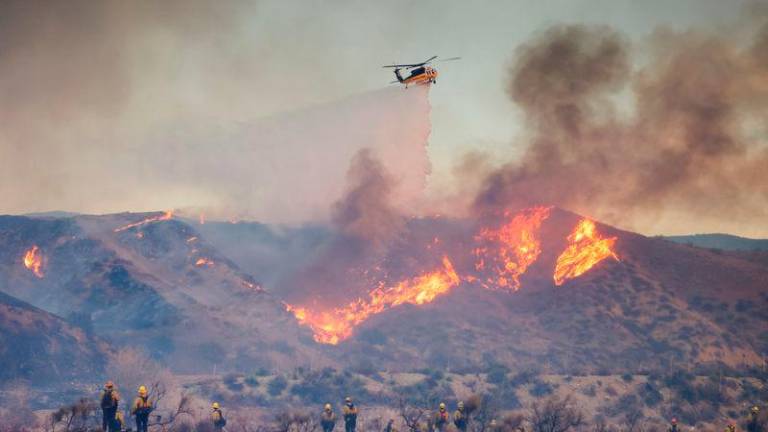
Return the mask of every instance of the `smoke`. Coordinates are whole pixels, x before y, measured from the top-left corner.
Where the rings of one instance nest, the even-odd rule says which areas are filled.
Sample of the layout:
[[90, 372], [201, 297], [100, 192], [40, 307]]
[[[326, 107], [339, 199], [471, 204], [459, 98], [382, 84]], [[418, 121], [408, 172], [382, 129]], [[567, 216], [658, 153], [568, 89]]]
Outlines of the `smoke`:
[[[647, 61], [641, 65], [628, 41], [617, 32], [602, 26], [561, 25], [552, 27], [521, 46], [510, 69], [507, 94], [524, 111], [528, 148], [522, 160], [493, 171], [486, 179], [475, 201], [475, 210], [484, 211], [506, 207], [520, 207], [537, 203], [554, 204], [626, 227], [642, 226], [648, 230], [680, 225], [678, 218], [696, 216], [698, 226], [744, 233], [768, 216], [768, 183], [764, 172], [768, 165], [764, 114], [768, 108], [768, 63], [766, 59], [768, 24], [764, 24], [745, 41], [693, 31], [679, 33], [659, 28], [650, 40]], [[632, 106], [632, 112], [621, 112], [627, 104]]]
[[333, 206], [331, 234], [304, 267], [280, 284], [279, 291], [290, 302], [298, 300], [305, 304], [312, 302], [320, 303], [324, 306], [345, 304], [374, 287], [380, 275], [369, 273], [369, 269], [376, 268], [386, 253], [390, 244], [395, 241], [404, 226], [405, 216], [393, 206], [393, 193], [397, 183], [373, 151], [369, 149], [360, 149], [352, 159], [347, 175], [347, 188], [343, 196]]
[[173, 135], [170, 141], [164, 143], [165, 133], [158, 140], [157, 144], [169, 150], [159, 157], [147, 159], [143, 166], [151, 171], [160, 182], [183, 185], [205, 198], [203, 212], [214, 219], [224, 216], [284, 223], [296, 223], [329, 219], [330, 204], [341, 197], [344, 191], [346, 169], [354, 155], [362, 148], [369, 148], [376, 153], [380, 161], [399, 181], [388, 189], [392, 204], [404, 212], [413, 206], [423, 194], [430, 168], [427, 145], [430, 132], [428, 87], [412, 89], [390, 88], [370, 92], [241, 125], [234, 130], [201, 131], [193, 129]]
[[[276, 1], [211, 3], [206, 1], [127, 2], [112, 0], [96, 3], [78, 0], [59, 3], [14, 0], [0, 3], [0, 117], [5, 125], [0, 132], [0, 213], [59, 210], [95, 213], [181, 208], [202, 210], [211, 217], [252, 218], [269, 221], [292, 222], [328, 217], [328, 204], [341, 197], [348, 160], [362, 147], [372, 147], [401, 180], [393, 195], [403, 208], [421, 194], [429, 168], [425, 146], [430, 130], [427, 90], [391, 88], [369, 91], [391, 79], [378, 67], [370, 74], [351, 74], [352, 66], [371, 65], [379, 48], [390, 43], [387, 36], [364, 45], [349, 47], [350, 37], [370, 25], [364, 20], [349, 19], [356, 14], [376, 12], [364, 5], [341, 4], [331, 12], [325, 5], [291, 5]], [[341, 56], [330, 55], [331, 47], [346, 47]]]

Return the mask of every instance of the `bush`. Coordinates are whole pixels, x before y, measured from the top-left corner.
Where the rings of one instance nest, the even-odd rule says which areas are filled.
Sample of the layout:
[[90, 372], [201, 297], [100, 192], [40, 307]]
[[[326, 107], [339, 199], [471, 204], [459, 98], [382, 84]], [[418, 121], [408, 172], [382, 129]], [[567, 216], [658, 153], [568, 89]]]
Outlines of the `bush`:
[[500, 368], [494, 368], [489, 371], [487, 375], [487, 380], [489, 383], [498, 384], [503, 383], [506, 379], [506, 375], [507, 373], [506, 369]]
[[247, 385], [254, 388], [259, 386], [259, 382], [256, 376], [247, 376], [244, 381], [246, 385]]
[[591, 397], [595, 397], [596, 395], [596, 385], [592, 384], [588, 386], [584, 388], [583, 388], [581, 392], [585, 395]]
[[532, 386], [529, 390], [529, 395], [536, 397], [542, 397], [548, 395], [552, 393], [554, 389], [552, 385], [544, 381], [537, 380]]
[[518, 386], [525, 385], [529, 383], [534, 382], [538, 376], [537, 372], [533, 370], [525, 370], [527, 371], [522, 371], [514, 375], [513, 376], [510, 381], [510, 384], [516, 387]]
[[621, 376], [621, 377], [623, 381], [628, 383], [632, 382], [634, 377], [631, 374], [627, 373], [626, 373]]
[[269, 382], [268, 387], [268, 392], [271, 396], [276, 397], [280, 395], [286, 388], [288, 383], [286, 379], [282, 375], [278, 375]]
[[663, 399], [663, 396], [649, 380], [642, 388], [641, 391], [641, 396], [646, 406], [650, 408], [656, 407]]

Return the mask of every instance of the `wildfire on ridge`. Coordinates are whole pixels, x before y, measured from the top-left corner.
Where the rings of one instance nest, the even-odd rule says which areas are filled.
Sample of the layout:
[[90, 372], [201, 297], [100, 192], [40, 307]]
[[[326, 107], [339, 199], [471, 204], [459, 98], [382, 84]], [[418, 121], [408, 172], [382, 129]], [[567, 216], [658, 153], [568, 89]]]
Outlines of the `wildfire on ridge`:
[[459, 284], [460, 280], [451, 262], [447, 257], [442, 257], [443, 268], [409, 279], [404, 280], [393, 286], [387, 287], [381, 286], [370, 292], [368, 299], [359, 298], [345, 306], [328, 311], [318, 312], [306, 308], [286, 304], [286, 310], [292, 313], [301, 324], [309, 326], [313, 330], [315, 340], [320, 343], [335, 345], [352, 335], [354, 327], [374, 315], [396, 306], [404, 304], [413, 304], [420, 305], [432, 302], [435, 298], [446, 293], [453, 287]]
[[577, 277], [586, 272], [603, 260], [609, 257], [620, 260], [613, 249], [617, 237], [603, 238], [597, 233], [594, 222], [588, 219], [582, 219], [568, 237], [568, 246], [557, 259], [553, 278], [556, 285], [561, 285], [567, 280]]
[[173, 210], [165, 211], [162, 215], [154, 216], [150, 217], [137, 222], [133, 223], [114, 229], [114, 232], [120, 232], [132, 228], [145, 225], [151, 223], [159, 221], [169, 220], [173, 218]]
[[477, 258], [475, 269], [479, 271], [490, 270], [494, 276], [480, 281], [485, 288], [492, 289], [498, 288], [516, 291], [520, 288], [519, 278], [538, 257], [541, 252], [541, 245], [538, 235], [542, 222], [548, 218], [550, 213], [550, 207], [534, 207], [520, 212], [511, 217], [511, 213], [505, 213], [505, 218], [510, 220], [498, 229], [482, 228], [475, 239], [480, 245], [473, 252]]
[[33, 272], [34, 275], [39, 278], [43, 278], [44, 274], [42, 270], [42, 263], [43, 265], [42, 255], [37, 245], [33, 245], [30, 249], [26, 251], [24, 257], [23, 261], [26, 268]]
[[196, 267], [209, 266], [213, 266], [214, 262], [211, 260], [207, 258], [201, 257], [196, 260], [195, 265]]

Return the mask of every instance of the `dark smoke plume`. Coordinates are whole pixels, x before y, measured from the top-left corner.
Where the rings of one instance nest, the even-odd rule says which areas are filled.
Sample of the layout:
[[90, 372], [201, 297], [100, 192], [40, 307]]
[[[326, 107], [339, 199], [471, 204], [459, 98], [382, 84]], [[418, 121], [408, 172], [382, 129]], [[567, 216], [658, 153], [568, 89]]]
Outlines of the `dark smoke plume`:
[[[510, 72], [508, 95], [524, 112], [529, 147], [522, 161], [506, 165], [488, 176], [474, 204], [481, 211], [543, 203], [562, 206], [624, 227], [653, 226], [657, 218], [673, 219], [682, 215], [692, 215], [716, 229], [726, 216], [732, 230], [768, 217], [768, 155], [765, 117], [768, 107], [768, 27], [765, 23], [748, 43], [736, 43], [724, 37], [693, 32], [679, 33], [658, 29], [652, 38], [649, 62], [634, 70], [629, 43], [618, 33], [606, 27], [554, 26], [520, 48]], [[634, 112], [622, 114], [619, 108], [627, 105], [628, 95], [634, 95]]]
[[[370, 149], [362, 149], [352, 158], [347, 176], [347, 188], [343, 197], [334, 204], [331, 224], [332, 234], [309, 263], [279, 289], [290, 302], [298, 301], [306, 305], [310, 299], [323, 306], [344, 304], [366, 293], [374, 287], [380, 275], [368, 273], [369, 269], [375, 268], [385, 254], [390, 243], [396, 240], [404, 225], [404, 217], [392, 203], [395, 182], [382, 163]], [[305, 298], [309, 292], [313, 299]], [[292, 297], [294, 293], [301, 297]]]

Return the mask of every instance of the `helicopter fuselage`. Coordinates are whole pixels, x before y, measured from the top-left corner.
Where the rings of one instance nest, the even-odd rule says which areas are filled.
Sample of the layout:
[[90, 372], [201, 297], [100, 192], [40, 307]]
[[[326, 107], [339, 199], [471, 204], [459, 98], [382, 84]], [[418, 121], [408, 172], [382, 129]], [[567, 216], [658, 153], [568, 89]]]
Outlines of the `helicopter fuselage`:
[[409, 75], [407, 77], [403, 77], [400, 73], [400, 69], [399, 68], [394, 71], [399, 83], [405, 84], [406, 88], [410, 85], [417, 84], [425, 84], [436, 83], [436, 79], [439, 74], [435, 68], [428, 66], [422, 66], [411, 70]]

